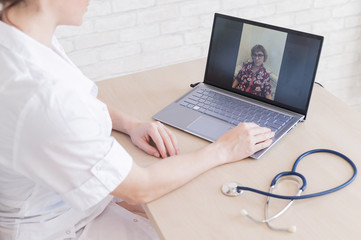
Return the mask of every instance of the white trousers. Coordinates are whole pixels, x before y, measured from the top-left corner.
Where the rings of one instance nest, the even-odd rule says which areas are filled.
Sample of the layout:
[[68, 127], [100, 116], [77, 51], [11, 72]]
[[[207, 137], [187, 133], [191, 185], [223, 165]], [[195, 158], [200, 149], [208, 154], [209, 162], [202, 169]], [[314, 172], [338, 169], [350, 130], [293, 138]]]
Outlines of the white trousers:
[[159, 240], [158, 236], [148, 219], [132, 213], [113, 202], [110, 202], [106, 208], [101, 214], [88, 224], [85, 227], [78, 240], [147, 240]]

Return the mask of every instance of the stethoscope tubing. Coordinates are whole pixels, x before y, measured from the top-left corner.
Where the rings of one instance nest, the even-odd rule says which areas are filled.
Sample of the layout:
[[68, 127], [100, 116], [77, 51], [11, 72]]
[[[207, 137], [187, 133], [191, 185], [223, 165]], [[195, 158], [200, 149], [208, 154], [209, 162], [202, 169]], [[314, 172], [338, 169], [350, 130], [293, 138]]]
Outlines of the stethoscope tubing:
[[355, 180], [357, 173], [357, 168], [355, 164], [346, 156], [336, 151], [327, 149], [315, 149], [304, 153], [297, 158], [293, 166], [291, 171], [278, 174], [273, 180], [271, 184], [271, 188], [280, 177], [288, 175], [294, 175], [300, 177], [304, 183], [300, 190], [304, 191], [306, 185], [306, 181], [302, 174], [295, 171], [300, 161], [305, 157], [311, 154], [316, 153], [325, 152], [333, 154], [338, 156], [342, 158], [348, 162], [352, 168], [354, 172], [351, 178], [344, 183], [336, 187], [323, 191], [315, 193], [297, 196], [291, 196], [274, 194], [269, 192], [265, 192], [260, 190], [248, 187], [241, 186], [237, 186], [237, 192], [239, 193], [242, 191], [248, 191], [274, 198], [289, 200], [298, 200], [311, 198], [318, 197], [335, 192], [345, 187]]

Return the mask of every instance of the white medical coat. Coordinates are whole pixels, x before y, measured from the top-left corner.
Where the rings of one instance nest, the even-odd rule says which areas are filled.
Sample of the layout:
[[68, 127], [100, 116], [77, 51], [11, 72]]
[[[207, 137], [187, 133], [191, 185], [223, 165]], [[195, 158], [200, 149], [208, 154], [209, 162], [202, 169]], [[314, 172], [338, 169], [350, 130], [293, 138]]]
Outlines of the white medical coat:
[[132, 165], [132, 159], [110, 134], [112, 126], [107, 107], [96, 98], [97, 88], [95, 84], [83, 75], [67, 57], [54, 37], [52, 48], [46, 47], [17, 29], [0, 21], [0, 166], [0, 239], [56, 239], [73, 238], [78, 230], [102, 212], [111, 200], [109, 194], [127, 177]]

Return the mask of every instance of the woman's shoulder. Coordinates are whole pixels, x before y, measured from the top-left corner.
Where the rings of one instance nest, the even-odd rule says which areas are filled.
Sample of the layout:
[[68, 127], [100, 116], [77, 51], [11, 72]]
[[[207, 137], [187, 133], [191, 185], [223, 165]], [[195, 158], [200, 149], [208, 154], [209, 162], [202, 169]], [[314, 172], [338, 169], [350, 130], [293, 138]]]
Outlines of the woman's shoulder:
[[22, 94], [27, 95], [36, 92], [45, 85], [53, 83], [52, 81], [45, 76], [43, 72], [39, 71], [36, 66], [31, 64], [28, 60], [23, 57], [16, 54], [7, 49], [3, 49], [0, 45], [0, 64], [1, 68], [0, 75], [0, 89], [3, 89], [5, 91], [22, 95]]
[[248, 67], [252, 66], [252, 62], [246, 61], [247, 62], [243, 62], [243, 66]]
[[252, 62], [248, 62], [247, 60], [247, 62], [243, 62], [242, 70], [244, 71], [248, 70], [252, 68]]

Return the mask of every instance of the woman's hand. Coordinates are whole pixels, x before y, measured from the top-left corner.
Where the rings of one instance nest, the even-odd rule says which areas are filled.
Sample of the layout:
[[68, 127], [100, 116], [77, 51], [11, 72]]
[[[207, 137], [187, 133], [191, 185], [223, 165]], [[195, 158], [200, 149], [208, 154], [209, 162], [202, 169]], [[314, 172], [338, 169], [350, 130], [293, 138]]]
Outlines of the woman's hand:
[[153, 122], [147, 123], [141, 122], [131, 117], [124, 114], [115, 108], [108, 105], [108, 109], [112, 122], [113, 130], [119, 131], [129, 135], [134, 145], [135, 145], [147, 153], [156, 157], [160, 157], [165, 158], [168, 156], [178, 155], [178, 144], [176, 138], [172, 132], [168, 129], [160, 122]]
[[178, 144], [176, 138], [172, 132], [168, 129], [161, 123], [157, 121], [157, 122], [144, 123], [140, 122], [134, 124], [132, 128], [128, 132], [131, 139], [134, 144], [135, 145], [147, 153], [156, 157], [166, 158], [167, 156], [171, 156], [178, 155], [179, 151], [178, 148]]
[[274, 133], [270, 129], [263, 127], [261, 127], [254, 123], [241, 123], [236, 127], [222, 135], [218, 140], [214, 143], [222, 154], [225, 163], [236, 161], [248, 157], [254, 153], [269, 146], [272, 142], [272, 138], [274, 137]]

